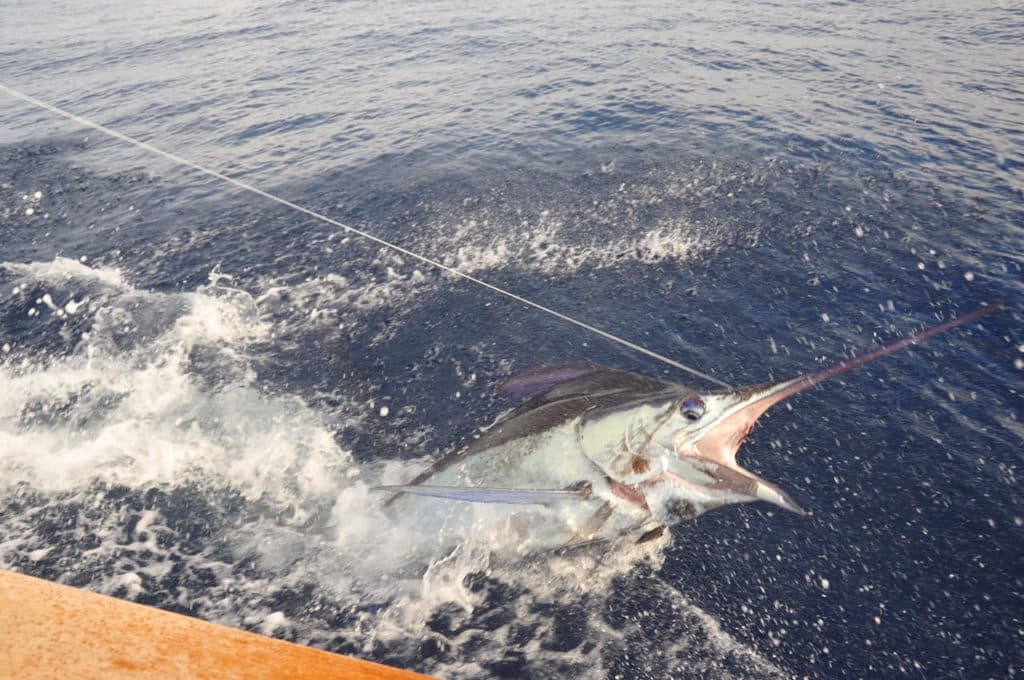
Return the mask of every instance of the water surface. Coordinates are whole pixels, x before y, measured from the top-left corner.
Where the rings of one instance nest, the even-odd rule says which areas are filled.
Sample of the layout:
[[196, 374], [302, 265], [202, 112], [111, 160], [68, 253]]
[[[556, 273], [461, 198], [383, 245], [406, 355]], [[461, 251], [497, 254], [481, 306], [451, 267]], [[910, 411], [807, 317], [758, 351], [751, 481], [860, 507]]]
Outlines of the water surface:
[[1024, 500], [1020, 491], [1024, 348], [1021, 326], [1024, 161], [1023, 12], [1015, 3], [710, 3], [690, 7], [645, 3], [513, 3], [496, 10], [471, 3], [274, 2], [257, 3], [137, 3], [12, 5], [0, 30], [0, 82], [237, 177], [740, 385], [793, 374], [1002, 297], [1007, 312], [804, 394], [766, 418], [740, 452], [743, 463], [789, 490], [812, 517], [785, 516], [762, 504], [714, 511], [645, 550], [503, 561], [480, 538], [424, 564], [399, 560], [400, 529], [380, 521], [368, 484], [404, 481], [512, 406], [492, 393], [498, 380], [542, 364], [585, 359], [707, 387], [665, 365], [324, 224], [3, 96], [0, 110], [0, 566], [193, 615], [447, 677], [1003, 677], [1022, 666]]

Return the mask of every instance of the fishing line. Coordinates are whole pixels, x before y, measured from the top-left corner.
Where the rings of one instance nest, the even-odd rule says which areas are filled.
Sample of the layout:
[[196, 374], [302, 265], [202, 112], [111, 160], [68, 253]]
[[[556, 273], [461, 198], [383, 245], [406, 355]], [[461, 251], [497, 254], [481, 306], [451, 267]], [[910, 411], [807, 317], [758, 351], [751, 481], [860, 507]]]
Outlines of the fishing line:
[[16, 98], [119, 140], [160, 156], [175, 163], [205, 174], [324, 222], [340, 228], [435, 268], [466, 280], [520, 303], [531, 307], [690, 374], [725, 388], [732, 388], [728, 383], [601, 329], [510, 291], [359, 229], [342, 223], [332, 218], [177, 155], [40, 100], [0, 83], [0, 89]]

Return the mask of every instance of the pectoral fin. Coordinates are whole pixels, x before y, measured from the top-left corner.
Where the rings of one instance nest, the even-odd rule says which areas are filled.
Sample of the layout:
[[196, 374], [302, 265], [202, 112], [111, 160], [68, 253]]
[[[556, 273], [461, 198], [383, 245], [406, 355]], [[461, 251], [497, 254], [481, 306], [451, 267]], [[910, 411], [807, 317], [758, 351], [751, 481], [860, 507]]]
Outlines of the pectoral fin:
[[589, 487], [585, 489], [556, 489], [548, 490], [439, 486], [417, 485], [372, 486], [371, 491], [380, 491], [399, 494], [404, 493], [414, 495], [478, 503], [520, 504], [525, 505], [551, 505], [561, 502], [583, 500], [589, 496]]

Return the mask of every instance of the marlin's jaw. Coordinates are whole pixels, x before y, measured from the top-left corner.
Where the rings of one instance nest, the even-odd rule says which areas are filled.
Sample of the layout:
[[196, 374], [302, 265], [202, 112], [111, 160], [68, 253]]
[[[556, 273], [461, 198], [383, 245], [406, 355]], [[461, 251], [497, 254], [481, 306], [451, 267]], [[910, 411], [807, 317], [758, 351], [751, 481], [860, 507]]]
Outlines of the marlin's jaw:
[[[695, 466], [711, 478], [704, 491], [721, 499], [717, 504], [763, 500], [801, 515], [807, 514], [788, 494], [776, 485], [745, 469], [736, 462], [736, 454], [757, 421], [770, 407], [818, 382], [808, 375], [770, 384], [711, 394], [705, 398], [707, 411], [704, 417], [708, 422], [695, 432], [687, 432], [678, 439], [674, 448], [680, 464]], [[669, 468], [658, 480], [679, 486], [693, 483], [682, 479]], [[679, 488], [683, 494], [687, 494], [686, 488]]]
[[[624, 449], [635, 463], [637, 453], [645, 458], [644, 469], [611, 470], [607, 480], [613, 495], [635, 509], [657, 518], [664, 524], [671, 524], [723, 505], [763, 500], [804, 516], [806, 512], [777, 486], [744, 469], [736, 463], [736, 453], [758, 418], [774, 404], [813, 384], [804, 376], [772, 384], [708, 394], [701, 398], [682, 390], [662, 404], [662, 398], [644, 405], [655, 412], [648, 415], [648, 426], [634, 428], [631, 420], [617, 453]], [[687, 417], [681, 406], [694, 399], [700, 402], [703, 413], [697, 420]]]
[[[691, 438], [689, 444], [676, 451], [682, 455], [695, 455], [712, 460], [734, 465], [737, 452], [759, 418], [772, 406], [805, 387], [799, 384], [807, 379], [803, 376], [762, 386], [743, 388], [728, 392], [713, 394], [707, 397], [711, 421]], [[716, 410], [719, 414], [716, 418], [713, 414]]]

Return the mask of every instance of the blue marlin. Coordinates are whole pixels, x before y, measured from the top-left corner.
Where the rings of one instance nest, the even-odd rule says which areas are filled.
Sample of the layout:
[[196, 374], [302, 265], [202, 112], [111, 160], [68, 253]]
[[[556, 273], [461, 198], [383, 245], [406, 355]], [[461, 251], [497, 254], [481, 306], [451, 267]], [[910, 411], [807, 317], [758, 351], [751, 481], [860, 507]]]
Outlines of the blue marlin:
[[807, 513], [778, 486], [743, 468], [736, 460], [737, 452], [759, 417], [776, 404], [830, 378], [901, 350], [1001, 309], [998, 302], [827, 367], [781, 381], [735, 389], [706, 391], [589, 363], [549, 366], [515, 377], [499, 386], [499, 391], [526, 400], [465, 449], [443, 458], [408, 484], [374, 488], [396, 493], [386, 504], [421, 517], [437, 513], [439, 503], [448, 508], [441, 525], [466, 514], [449, 501], [519, 507], [502, 515], [504, 532], [543, 531], [542, 546], [552, 547], [634, 535], [639, 543], [658, 537], [668, 526], [729, 504], [764, 501], [798, 514]]

